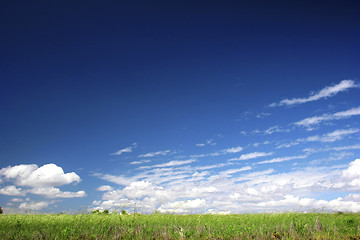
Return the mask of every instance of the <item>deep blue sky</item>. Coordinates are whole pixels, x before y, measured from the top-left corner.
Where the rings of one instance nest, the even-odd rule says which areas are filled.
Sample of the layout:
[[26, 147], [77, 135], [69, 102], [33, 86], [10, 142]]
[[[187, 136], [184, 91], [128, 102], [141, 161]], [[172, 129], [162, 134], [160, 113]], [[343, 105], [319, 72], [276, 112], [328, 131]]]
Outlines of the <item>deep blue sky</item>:
[[[259, 185], [240, 185], [232, 175], [224, 177], [220, 171], [250, 167], [253, 172], [274, 169], [269, 175], [278, 180], [280, 173], [287, 172], [292, 177], [297, 166], [336, 178], [358, 158], [359, 150], [355, 147], [340, 153], [329, 148], [355, 146], [359, 141], [359, 115], [355, 114], [342, 118], [333, 117], [313, 126], [300, 126], [294, 123], [306, 118], [334, 114], [359, 107], [360, 19], [358, 1], [302, 1], [297, 3], [285, 1], [158, 1], [110, 1], [106, 2], [86, 1], [2, 1], [0, 7], [1, 52], [0, 57], [0, 158], [1, 178], [0, 205], [13, 209], [37, 209], [33, 206], [47, 206], [38, 209], [56, 211], [90, 206], [93, 201], [113, 200], [112, 206], [98, 202], [93, 206], [116, 207], [116, 201], [133, 201], [134, 197], [125, 190], [134, 182], [151, 192], [156, 192], [149, 184], [172, 192], [174, 186], [190, 182], [192, 187], [203, 184], [221, 188], [213, 178], [219, 175], [230, 187], [227, 191], [212, 193], [234, 201], [225, 206], [219, 206], [210, 193], [179, 196], [166, 192], [167, 198], [160, 201], [158, 195], [142, 195], [137, 199], [141, 202], [148, 197], [155, 201], [153, 209], [179, 209], [177, 203], [188, 204], [194, 203], [197, 207], [183, 208], [184, 212], [216, 210], [242, 211], [248, 200], [232, 196], [237, 193], [244, 197], [250, 188], [256, 189], [266, 199], [266, 191], [261, 193]], [[58, 185], [49, 183], [44, 185], [71, 192], [86, 191], [80, 198], [49, 197], [45, 194], [33, 194], [37, 186], [20, 184], [20, 176], [27, 180], [25, 175], [9, 177], [10, 168], [20, 165], [25, 169], [32, 163], [40, 167], [51, 162], [67, 173], [75, 172], [81, 180], [62, 181], [61, 176], [49, 175], [59, 181]], [[330, 201], [337, 198], [357, 194], [360, 188], [336, 187], [329, 183], [323, 191], [306, 185], [306, 190], [290, 190], [282, 186], [273, 201], [286, 200], [285, 192], [296, 197]], [[187, 167], [193, 168], [215, 164], [225, 164], [205, 174], [203, 179], [187, 179], [195, 173], [187, 172], [179, 178], [184, 182], [163, 182], [139, 174], [148, 174], [146, 166], [163, 171], [161, 164], [190, 160], [175, 166], [169, 174], [174, 176]], [[267, 160], [283, 157], [308, 155], [286, 165], [264, 166], [253, 159], [248, 162], [229, 160], [253, 152], [269, 153]], [[313, 101], [286, 106], [268, 106], [284, 99], [306, 98], [328, 87], [341, 85], [343, 79], [351, 81], [345, 89]], [[95, 189], [103, 185], [110, 185], [122, 197], [109, 197]], [[106, 178], [106, 174], [132, 179], [123, 184]], [[9, 185], [23, 189], [21, 193], [5, 191]], [[165, 177], [163, 172], [151, 172], [150, 176]], [[262, 206], [260, 201], [257, 206], [247, 207], [258, 211]], [[327, 134], [341, 136], [330, 141]], [[132, 149], [119, 154], [111, 154], [126, 148]], [[316, 153], [305, 150], [310, 147], [318, 148]], [[157, 153], [152, 157], [140, 157], [148, 153]], [[274, 125], [277, 131], [265, 133]], [[329, 169], [318, 169], [325, 162]], [[229, 150], [240, 146], [243, 151]], [[313, 181], [326, 182], [322, 177]], [[129, 163], [144, 160], [148, 161], [136, 164]], [[144, 207], [144, 211], [152, 211], [151, 207]], [[352, 199], [360, 210], [360, 203]], [[328, 209], [337, 209], [329, 203]], [[294, 143], [286, 147], [280, 145]]]

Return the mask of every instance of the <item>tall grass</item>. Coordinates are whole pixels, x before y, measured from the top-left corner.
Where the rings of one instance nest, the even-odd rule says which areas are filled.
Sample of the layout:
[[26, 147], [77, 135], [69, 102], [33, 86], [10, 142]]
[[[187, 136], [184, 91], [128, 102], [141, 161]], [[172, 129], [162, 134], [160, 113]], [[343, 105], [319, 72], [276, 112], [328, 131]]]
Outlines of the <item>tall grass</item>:
[[172, 215], [168, 214], [136, 215], [90, 214], [72, 215], [63, 214], [41, 215], [0, 215], [0, 239], [360, 239], [360, 214], [340, 214], [310, 213], [306, 214], [294, 213], [283, 213], [281, 214], [258, 214], [226, 215]]

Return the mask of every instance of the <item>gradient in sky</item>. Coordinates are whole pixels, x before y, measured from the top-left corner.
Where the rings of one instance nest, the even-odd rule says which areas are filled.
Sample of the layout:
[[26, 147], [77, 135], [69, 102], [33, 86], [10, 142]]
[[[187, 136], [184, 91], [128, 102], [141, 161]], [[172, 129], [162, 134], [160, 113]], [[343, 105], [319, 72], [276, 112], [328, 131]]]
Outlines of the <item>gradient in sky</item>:
[[149, 213], [154, 211], [176, 213], [227, 213], [287, 211], [360, 211], [360, 28], [359, 1], [158, 1], [70, 1], [2, 1], [0, 7], [1, 54], [0, 59], [0, 205], [7, 212], [29, 211], [52, 212], [98, 209], [124, 209]]

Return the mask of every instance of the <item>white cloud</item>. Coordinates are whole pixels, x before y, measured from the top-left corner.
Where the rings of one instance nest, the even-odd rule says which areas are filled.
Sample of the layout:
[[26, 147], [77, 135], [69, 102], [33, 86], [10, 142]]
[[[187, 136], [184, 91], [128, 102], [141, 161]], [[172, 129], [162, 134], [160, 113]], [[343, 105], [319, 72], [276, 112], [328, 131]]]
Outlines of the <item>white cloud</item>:
[[139, 169], [156, 168], [170, 167], [174, 166], [178, 166], [192, 163], [196, 161], [196, 159], [191, 159], [187, 160], [174, 160], [166, 163], [160, 164], [149, 166], [139, 167]]
[[26, 202], [22, 203], [19, 205], [19, 209], [26, 210], [33, 210], [35, 211], [43, 209], [49, 206], [52, 202], [42, 201], [38, 201], [40, 202]]
[[110, 154], [111, 155], [121, 155], [123, 153], [129, 153], [133, 151], [133, 149], [137, 147], [137, 143], [133, 143], [132, 146], [127, 147], [119, 150], [115, 152]]
[[25, 196], [25, 194], [21, 188], [17, 188], [14, 186], [7, 186], [5, 187], [0, 189], [0, 194], [11, 196]]
[[218, 156], [228, 154], [237, 153], [243, 150], [244, 149], [240, 146], [236, 147], [234, 147], [221, 150], [217, 152], [205, 154], [193, 155], [191, 155], [191, 157], [196, 158], [201, 158], [210, 156], [214, 157], [212, 156]]
[[[71, 192], [64, 192], [53, 186], [59, 186], [67, 184], [80, 182], [80, 178], [75, 172], [68, 173], [64, 173], [63, 169], [53, 164], [46, 164], [40, 167], [34, 164], [29, 165], [21, 165], [5, 167], [0, 170], [0, 177], [7, 181], [12, 181], [15, 186], [12, 185], [0, 189], [0, 194], [15, 196], [24, 196], [29, 193], [39, 195], [48, 198], [72, 198], [85, 197], [86, 195], [85, 191]], [[48, 202], [35, 202], [33, 203], [24, 203], [20, 205], [20, 209], [31, 209], [38, 210], [44, 207], [46, 207]], [[31, 188], [17, 188], [16, 186], [21, 186], [29, 187]]]
[[246, 171], [253, 169], [250, 167], [252, 166], [244, 166], [246, 167], [231, 169], [224, 171], [220, 172], [219, 175], [231, 175], [235, 173]]
[[166, 150], [162, 151], [152, 152], [145, 154], [137, 156], [140, 157], [152, 157], [162, 155], [162, 156], [167, 155], [172, 152], [170, 151], [172, 150]]
[[297, 156], [283, 157], [274, 158], [270, 160], [262, 161], [255, 164], [260, 164], [277, 163], [287, 161], [293, 160], [296, 159], [303, 159], [307, 157], [309, 155], [301, 155]]
[[331, 97], [337, 94], [337, 93], [345, 91], [351, 88], [358, 88], [359, 84], [355, 83], [355, 81], [351, 80], [342, 80], [341, 82], [335, 85], [326, 87], [320, 90], [319, 92], [311, 94], [310, 95], [309, 97], [303, 98], [284, 99], [282, 100], [278, 103], [274, 103], [270, 104], [270, 107], [282, 106], [286, 105], [288, 106], [305, 103], [308, 102], [319, 100], [319, 99]]
[[214, 146], [217, 144], [213, 142], [215, 140], [211, 139], [208, 139], [204, 142], [206, 143], [202, 143], [196, 144], [196, 146], [201, 147], [208, 146], [206, 145]]
[[104, 185], [99, 187], [95, 190], [100, 191], [112, 191], [113, 189], [114, 188], [108, 185]]
[[360, 159], [356, 159], [356, 160], [350, 163], [348, 168], [343, 171], [342, 174], [341, 178], [337, 179], [336, 183], [334, 184], [334, 188], [346, 190], [359, 191], [360, 191]]
[[[321, 135], [316, 135], [310, 136], [306, 138], [299, 138], [295, 141], [287, 143], [282, 144], [277, 146], [276, 149], [285, 148], [287, 148], [298, 145], [301, 143], [306, 142], [332, 142], [336, 141], [341, 140], [348, 135], [349, 135], [360, 132], [360, 129], [354, 128], [350, 129], [339, 129], [329, 133]], [[343, 150], [353, 149], [357, 149], [357, 145], [346, 148], [339, 148], [327, 149], [330, 150], [334, 150], [338, 149], [338, 151]], [[319, 149], [317, 150], [308, 148], [303, 150], [303, 151], [311, 153], [322, 151], [324, 151], [324, 149]], [[358, 147], [360, 148], [360, 144]]]
[[300, 144], [300, 141], [296, 141], [294, 142], [293, 142], [282, 144], [276, 147], [276, 149], [285, 148], [287, 148]]
[[222, 151], [224, 154], [233, 153], [237, 153], [243, 150], [244, 149], [240, 146], [236, 147], [235, 147], [222, 150]]
[[263, 118], [271, 115], [271, 113], [263, 112], [259, 113], [256, 115], [256, 118]]
[[135, 177], [126, 177], [122, 175], [116, 176], [110, 174], [106, 174], [96, 173], [92, 175], [95, 176], [101, 179], [105, 180], [109, 182], [115, 183], [121, 185], [127, 185], [138, 179]]
[[310, 128], [310, 126], [319, 124], [320, 122], [348, 118], [353, 116], [360, 115], [360, 107], [356, 107], [348, 110], [339, 112], [332, 114], [324, 114], [320, 116], [309, 117], [297, 122], [295, 122], [295, 125], [302, 126]]
[[232, 212], [230, 211], [226, 211], [211, 209], [210, 209], [204, 214], [212, 214], [225, 215], [232, 214]]
[[93, 201], [92, 204], [94, 206], [100, 205], [101, 203], [101, 201]]
[[242, 155], [238, 158], [229, 159], [229, 161], [236, 161], [241, 160], [239, 161], [253, 159], [257, 158], [262, 157], [273, 155], [273, 152], [267, 152], [269, 153], [263, 152], [251, 152], [253, 153], [244, 154]]
[[291, 195], [286, 195], [283, 199], [277, 200], [273, 200], [256, 204], [251, 207], [253, 207], [263, 211], [275, 211], [272, 209], [276, 209], [279, 211], [312, 211], [315, 209], [323, 211], [332, 212], [342, 211], [347, 212], [353, 212], [355, 213], [360, 211], [360, 203], [352, 201], [345, 200], [342, 198], [338, 198], [330, 201], [322, 200], [318, 200], [311, 198], [302, 198]]
[[273, 126], [269, 128], [264, 131], [265, 134], [271, 134], [281, 132], [289, 132], [289, 130], [287, 129], [281, 129], [278, 125], [274, 125], [276, 126]]
[[62, 192], [59, 188], [49, 187], [39, 187], [31, 189], [27, 192], [38, 195], [41, 195], [47, 198], [78, 198], [85, 197], [87, 196], [85, 192], [84, 191], [72, 192]]
[[240, 134], [244, 136], [248, 135], [247, 134], [247, 132], [243, 130], [239, 132], [241, 133]]
[[46, 164], [40, 167], [34, 164], [30, 165], [18, 165], [13, 167], [9, 166], [0, 170], [0, 176], [1, 176], [8, 180], [13, 180], [19, 186], [42, 187], [59, 186], [72, 183], [73, 182], [80, 182], [80, 178], [77, 174], [73, 172], [65, 174], [62, 168], [57, 166], [54, 164]]
[[193, 200], [179, 201], [168, 203], [161, 205], [157, 210], [162, 213], [174, 213], [183, 214], [190, 213], [192, 209], [193, 210], [197, 210], [205, 206], [206, 202], [204, 199], [195, 199]]
[[11, 201], [14, 202], [22, 202], [23, 200], [24, 199], [16, 198], [12, 198]]
[[354, 133], [358, 133], [360, 130], [358, 129], [339, 129], [341, 130], [336, 130], [330, 133], [326, 134], [322, 136], [317, 135], [308, 137], [304, 140], [303, 141], [311, 142], [315, 141], [326, 142], [332, 142], [343, 139], [344, 136], [354, 134]]
[[346, 146], [338, 147], [334, 147], [329, 150], [339, 151], [348, 150], [360, 149], [360, 144], [356, 144], [354, 145]]
[[222, 163], [218, 164], [208, 165], [195, 167], [196, 170], [207, 170], [215, 168], [218, 168], [230, 165], [232, 165], [232, 163]]
[[[323, 192], [336, 191], [348, 192], [353, 191], [360, 191], [360, 160], [356, 160], [347, 165], [340, 165], [328, 167], [302, 167], [294, 168], [286, 172], [278, 172], [272, 168], [257, 172], [257, 164], [250, 169], [250, 165], [238, 167], [236, 163], [229, 165], [234, 167], [221, 172], [211, 171], [218, 165], [209, 165], [208, 171], [203, 171], [197, 167], [183, 166], [160, 168], [143, 171], [129, 177], [120, 176], [124, 179], [129, 183], [118, 189], [104, 193], [101, 202], [97, 202], [96, 209], [122, 209], [131, 210], [136, 209], [142, 212], [150, 213], [155, 210], [174, 213], [203, 213], [211, 209], [215, 212], [234, 212], [281, 211], [312, 211], [316, 210], [333, 211], [355, 211], [359, 203], [355, 195], [343, 199], [323, 200], [314, 198]], [[292, 159], [307, 157], [303, 155], [271, 159], [275, 162], [288, 161]], [[117, 177], [113, 176], [112, 181]]]
[[151, 160], [143, 160], [139, 161], [135, 161], [129, 163], [132, 165], [147, 163], [151, 162]]

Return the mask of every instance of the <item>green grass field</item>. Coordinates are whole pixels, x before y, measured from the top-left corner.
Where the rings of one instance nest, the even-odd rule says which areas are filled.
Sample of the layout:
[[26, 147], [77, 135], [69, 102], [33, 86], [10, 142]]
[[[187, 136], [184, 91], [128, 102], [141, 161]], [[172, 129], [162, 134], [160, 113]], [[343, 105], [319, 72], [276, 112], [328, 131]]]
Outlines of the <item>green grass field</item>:
[[92, 214], [70, 215], [65, 214], [37, 215], [0, 215], [0, 239], [360, 239], [360, 214], [335, 213], [337, 214], [313, 213], [304, 214], [296, 213], [283, 213], [281, 214], [256, 214], [222, 215], [177, 215], [163, 214], [141, 215]]

